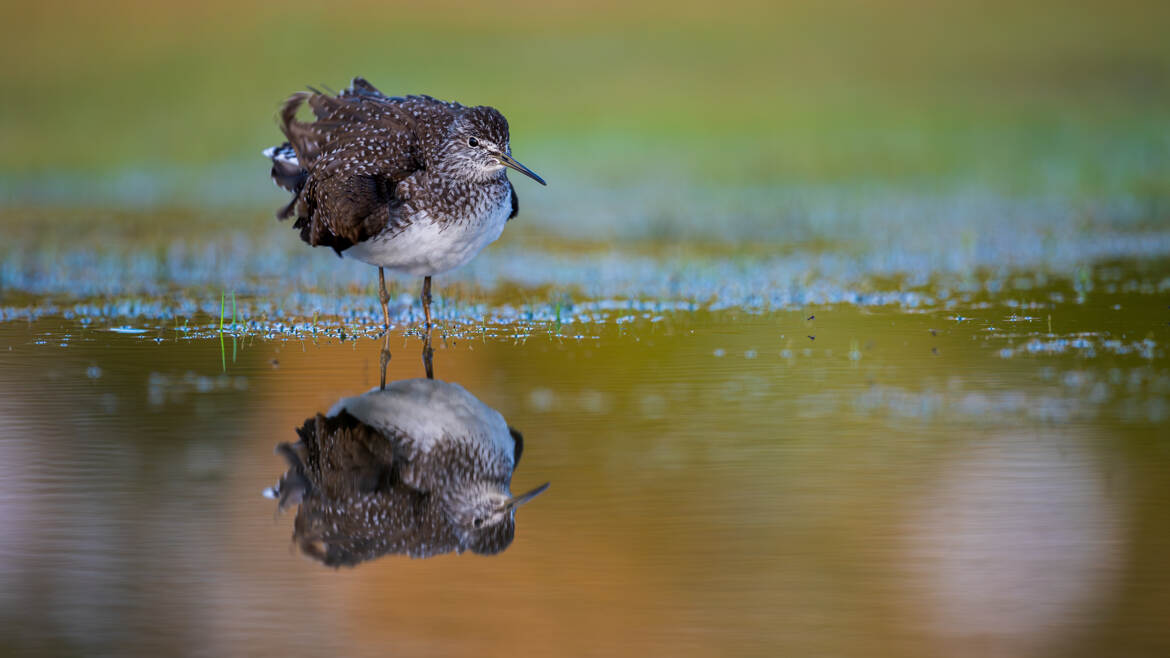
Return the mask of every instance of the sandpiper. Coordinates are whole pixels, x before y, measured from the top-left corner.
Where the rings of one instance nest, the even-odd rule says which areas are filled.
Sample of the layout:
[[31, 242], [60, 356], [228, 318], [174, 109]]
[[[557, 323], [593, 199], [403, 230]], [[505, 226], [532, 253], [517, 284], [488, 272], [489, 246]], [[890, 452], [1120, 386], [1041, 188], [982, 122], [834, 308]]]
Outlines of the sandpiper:
[[304, 554], [331, 567], [350, 566], [388, 554], [428, 557], [454, 551], [495, 554], [509, 547], [515, 535], [515, 510], [547, 489], [548, 483], [517, 496], [511, 495], [510, 484], [524, 447], [522, 435], [507, 424], [502, 416], [457, 384], [428, 379], [398, 381], [358, 396], [340, 399], [327, 414], [317, 414], [298, 428], [299, 442], [278, 444], [277, 451], [288, 463], [288, 471], [264, 495], [279, 500], [279, 510], [298, 505], [293, 538]]
[[[546, 181], [511, 156], [508, 122], [498, 110], [485, 106], [470, 107], [421, 95], [387, 97], [360, 76], [335, 96], [312, 90], [291, 95], [280, 112], [280, 127], [287, 141], [263, 152], [272, 162], [271, 176], [277, 185], [293, 193], [292, 201], [277, 212], [278, 219], [296, 218], [294, 226], [309, 245], [332, 247], [339, 256], [354, 258], [379, 267], [379, 296], [387, 329], [390, 325], [384, 268], [424, 277], [421, 299], [427, 327], [431, 326], [431, 277], [464, 265], [501, 234], [506, 222], [516, 216], [519, 207], [516, 193], [504, 170], [511, 167], [543, 185]], [[299, 107], [307, 102], [317, 120], [303, 123], [295, 118]]]

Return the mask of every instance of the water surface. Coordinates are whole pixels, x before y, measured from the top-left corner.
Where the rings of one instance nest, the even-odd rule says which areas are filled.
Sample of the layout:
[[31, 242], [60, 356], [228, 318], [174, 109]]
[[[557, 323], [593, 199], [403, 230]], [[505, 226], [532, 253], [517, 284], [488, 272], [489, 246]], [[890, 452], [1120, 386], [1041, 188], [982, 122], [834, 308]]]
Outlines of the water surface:
[[[515, 540], [499, 555], [448, 554], [420, 561], [393, 555], [336, 571], [308, 559], [293, 546], [293, 520], [260, 494], [286, 469], [273, 449], [312, 416], [378, 385], [380, 339], [340, 337], [338, 319], [318, 331], [218, 333], [218, 317], [195, 315], [187, 332], [150, 317], [82, 320], [50, 314], [0, 323], [0, 516], [0, 633], [22, 655], [215, 655], [329, 653], [343, 655], [678, 654], [1133, 656], [1162, 654], [1170, 645], [1167, 505], [1170, 501], [1170, 314], [1162, 265], [1131, 264], [1096, 270], [1087, 281], [1023, 282], [919, 304], [818, 304], [780, 310], [647, 310], [645, 302], [600, 303], [565, 318], [453, 321], [434, 332], [434, 375], [462, 386], [524, 434], [526, 451], [512, 482], [517, 493], [551, 480], [551, 489], [516, 513]], [[399, 327], [390, 335], [389, 381], [425, 376], [418, 331]]]

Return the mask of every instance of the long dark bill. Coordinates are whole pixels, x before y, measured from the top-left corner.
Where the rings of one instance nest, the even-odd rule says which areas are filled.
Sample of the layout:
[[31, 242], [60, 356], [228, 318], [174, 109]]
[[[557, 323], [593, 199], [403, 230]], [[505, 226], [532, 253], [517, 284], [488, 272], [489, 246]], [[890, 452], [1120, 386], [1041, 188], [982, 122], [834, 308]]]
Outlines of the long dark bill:
[[548, 489], [551, 483], [546, 483], [530, 491], [518, 496], [509, 499], [506, 504], [506, 508], [512, 508], [520, 506], [530, 501]]
[[509, 155], [500, 152], [496, 157], [500, 163], [507, 167], [511, 168], [522, 173], [536, 181], [542, 185], [547, 185], [544, 179]]

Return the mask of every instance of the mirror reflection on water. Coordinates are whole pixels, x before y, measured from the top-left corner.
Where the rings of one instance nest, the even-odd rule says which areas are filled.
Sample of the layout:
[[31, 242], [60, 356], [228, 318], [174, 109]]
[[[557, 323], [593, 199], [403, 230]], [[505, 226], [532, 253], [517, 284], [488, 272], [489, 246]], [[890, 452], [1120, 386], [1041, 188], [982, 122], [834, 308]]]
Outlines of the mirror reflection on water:
[[339, 400], [327, 414], [315, 414], [297, 430], [298, 442], [277, 444], [277, 452], [288, 462], [288, 471], [264, 495], [277, 500], [280, 510], [296, 505], [293, 540], [304, 554], [329, 566], [350, 566], [391, 553], [420, 558], [468, 550], [481, 555], [493, 555], [507, 549], [516, 534], [515, 510], [544, 491], [548, 483], [515, 497], [508, 488], [523, 451], [523, 434], [506, 424], [502, 416], [457, 384], [426, 378], [386, 383], [364, 394]]
[[[395, 330], [386, 342], [323, 332], [271, 338], [249, 334], [216, 336], [217, 318], [195, 317], [186, 333], [146, 317], [84, 322], [51, 314], [0, 324], [0, 515], [0, 637], [20, 655], [512, 654], [518, 637], [529, 654], [774, 654], [778, 646], [795, 655], [1156, 655], [1167, 646], [1170, 480], [1170, 378], [1164, 269], [1149, 263], [1126, 271], [1135, 284], [1102, 284], [1081, 298], [1065, 289], [1014, 288], [930, 306], [832, 304], [754, 312], [737, 309], [653, 312], [621, 305], [561, 328], [549, 322], [444, 326], [434, 331], [433, 381], [417, 333]], [[518, 510], [516, 505], [547, 481], [553, 487]], [[382, 347], [392, 352], [382, 389]]]

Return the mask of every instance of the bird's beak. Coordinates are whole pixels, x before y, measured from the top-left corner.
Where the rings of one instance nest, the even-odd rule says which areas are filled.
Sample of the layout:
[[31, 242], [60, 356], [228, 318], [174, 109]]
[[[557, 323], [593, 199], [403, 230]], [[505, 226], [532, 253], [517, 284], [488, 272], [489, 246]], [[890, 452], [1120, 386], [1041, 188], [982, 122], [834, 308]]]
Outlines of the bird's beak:
[[518, 171], [533, 179], [542, 185], [548, 184], [537, 174], [507, 154], [501, 152], [494, 155], [501, 164]]
[[551, 483], [546, 483], [528, 492], [510, 499], [505, 504], [505, 509], [512, 509], [520, 506], [530, 501], [548, 489]]

